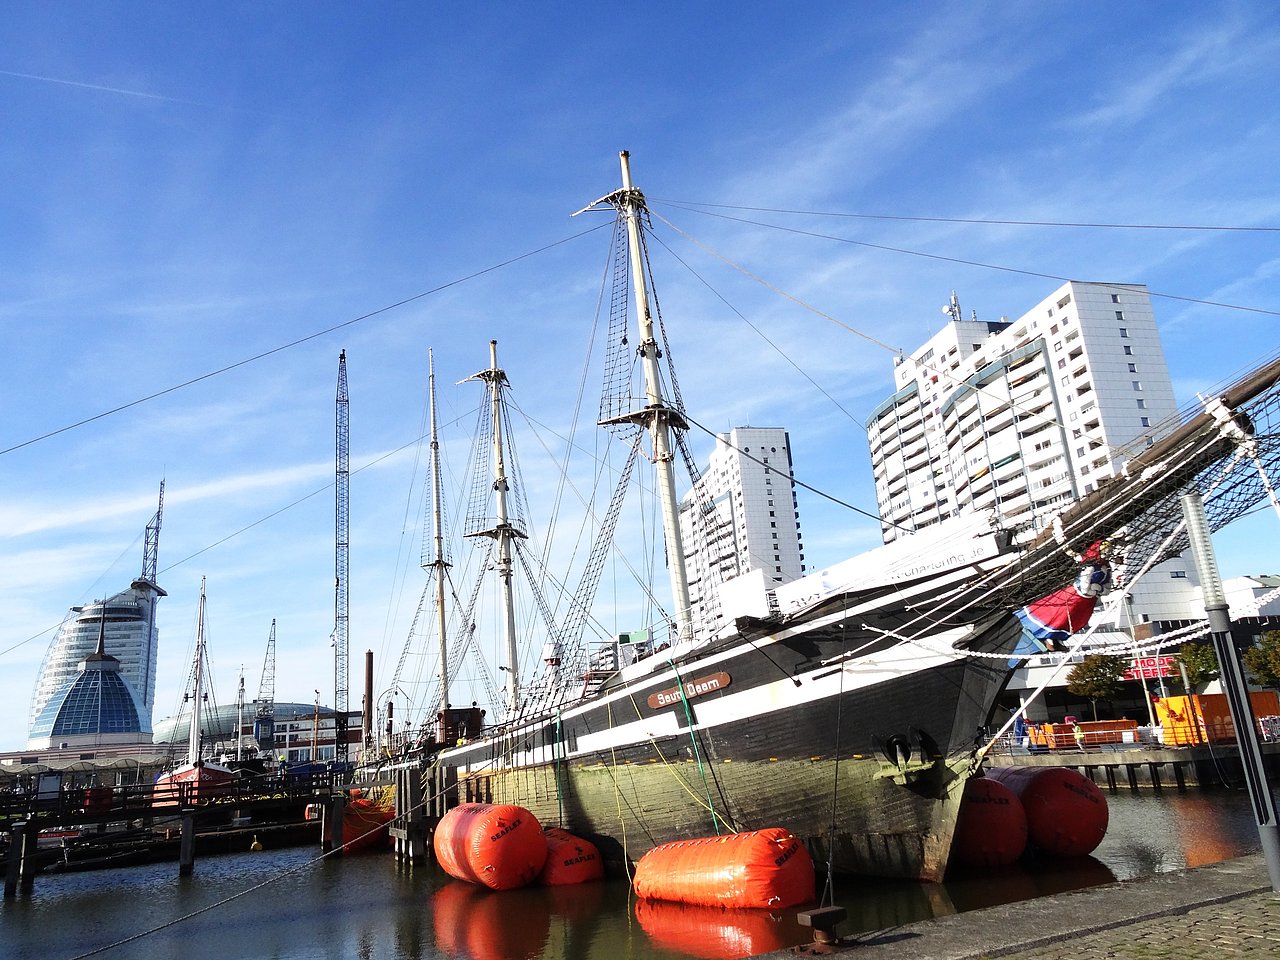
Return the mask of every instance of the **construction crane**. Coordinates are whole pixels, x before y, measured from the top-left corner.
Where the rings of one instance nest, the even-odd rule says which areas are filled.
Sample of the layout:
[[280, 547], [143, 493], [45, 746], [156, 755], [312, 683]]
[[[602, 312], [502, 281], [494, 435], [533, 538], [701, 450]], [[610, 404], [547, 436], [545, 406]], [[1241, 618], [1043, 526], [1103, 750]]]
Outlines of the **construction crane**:
[[[131, 584], [132, 589], [139, 591], [152, 591], [157, 597], [165, 597], [167, 593], [157, 584], [158, 548], [163, 512], [165, 481], [161, 479], [157, 511], [145, 528], [143, 564], [140, 577]], [[155, 678], [150, 675], [156, 647], [155, 621], [156, 603], [146, 604], [148, 642], [151, 646], [152, 656], [142, 658], [143, 673], [139, 685], [145, 706], [149, 712], [154, 706]]]
[[335, 625], [333, 635], [335, 666], [335, 762], [344, 763], [348, 758], [347, 727], [348, 705], [348, 582], [349, 536], [349, 411], [345, 351], [341, 351], [339, 361], [336, 401], [335, 555]]
[[258, 695], [255, 701], [254, 737], [262, 753], [270, 754], [274, 760], [275, 747], [274, 714], [274, 694], [276, 639], [276, 622], [273, 618], [271, 625], [261, 677]]

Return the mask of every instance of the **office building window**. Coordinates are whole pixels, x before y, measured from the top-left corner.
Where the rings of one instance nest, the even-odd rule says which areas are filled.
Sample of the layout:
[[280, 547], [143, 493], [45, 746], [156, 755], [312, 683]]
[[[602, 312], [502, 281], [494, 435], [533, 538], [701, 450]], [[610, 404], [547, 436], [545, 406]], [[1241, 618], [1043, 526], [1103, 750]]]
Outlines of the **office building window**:
[[1126, 327], [1119, 327], [1119, 334], [1121, 338], [1128, 338], [1128, 331]]
[[1118, 294], [1111, 294], [1111, 303], [1119, 303], [1119, 298]]
[[1132, 389], [1135, 391], [1142, 391], [1142, 386], [1140, 381], [1135, 380], [1131, 382], [1132, 384]]
[[1144, 416], [1140, 418], [1140, 422], [1142, 427], [1150, 427], [1150, 422], [1149, 418]]
[[1140, 398], [1136, 400], [1136, 404], [1138, 409], [1146, 409], [1145, 399]]
[[1136, 373], [1136, 363], [1128, 363], [1128, 371], [1131, 373]]
[[1124, 355], [1129, 356], [1133, 355], [1132, 352], [1132, 347], [1128, 345], [1124, 345], [1123, 350]]
[[1117, 310], [1115, 313], [1115, 319], [1120, 321], [1125, 319], [1123, 311]]

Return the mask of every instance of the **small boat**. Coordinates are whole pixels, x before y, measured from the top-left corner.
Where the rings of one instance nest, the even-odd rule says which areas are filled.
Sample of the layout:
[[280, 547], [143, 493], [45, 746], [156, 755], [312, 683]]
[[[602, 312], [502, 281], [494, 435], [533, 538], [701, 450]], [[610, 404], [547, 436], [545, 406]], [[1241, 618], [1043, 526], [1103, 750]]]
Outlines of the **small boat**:
[[189, 805], [228, 795], [232, 783], [237, 777], [236, 772], [223, 764], [202, 757], [201, 722], [204, 694], [206, 581], [202, 578], [198, 609], [197, 638], [192, 670], [193, 691], [189, 698], [191, 704], [188, 749], [185, 761], [159, 776], [154, 783], [154, 806], [176, 805]]

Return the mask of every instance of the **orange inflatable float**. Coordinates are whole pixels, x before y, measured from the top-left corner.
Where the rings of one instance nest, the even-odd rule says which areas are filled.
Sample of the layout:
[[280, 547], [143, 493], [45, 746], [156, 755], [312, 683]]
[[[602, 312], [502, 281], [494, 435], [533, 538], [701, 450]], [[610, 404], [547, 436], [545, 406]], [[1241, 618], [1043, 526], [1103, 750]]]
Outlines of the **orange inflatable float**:
[[547, 857], [547, 841], [537, 820], [529, 810], [518, 806], [470, 803], [460, 805], [448, 811], [436, 827], [433, 844], [437, 862], [450, 876], [499, 890], [511, 889], [525, 885], [537, 878]]
[[750, 832], [662, 844], [645, 854], [636, 867], [633, 884], [637, 896], [646, 899], [670, 900], [707, 906], [773, 908], [792, 906], [814, 900], [815, 894], [815, 875], [812, 860], [806, 848], [791, 832], [783, 828], [769, 828]]
[[394, 816], [393, 810], [380, 805], [364, 796], [350, 800], [343, 808], [343, 853], [367, 850], [386, 849], [389, 843], [388, 827]]
[[1103, 839], [1109, 822], [1109, 813], [1105, 797], [1093, 781], [1074, 769], [1063, 767], [1001, 767], [988, 770], [986, 776], [1000, 781], [1019, 797], [1026, 815], [1030, 842], [1043, 853], [1063, 857], [1080, 857], [1092, 853]]
[[954, 862], [975, 867], [1007, 866], [1019, 858], [1025, 850], [1028, 834], [1027, 818], [1021, 800], [1010, 788], [997, 780], [986, 777], [972, 777], [966, 783], [959, 811], [951, 849]]
[[544, 830], [547, 846], [547, 856], [539, 878], [541, 884], [549, 886], [577, 884], [601, 879], [604, 873], [603, 862], [595, 845], [560, 828], [549, 827]]

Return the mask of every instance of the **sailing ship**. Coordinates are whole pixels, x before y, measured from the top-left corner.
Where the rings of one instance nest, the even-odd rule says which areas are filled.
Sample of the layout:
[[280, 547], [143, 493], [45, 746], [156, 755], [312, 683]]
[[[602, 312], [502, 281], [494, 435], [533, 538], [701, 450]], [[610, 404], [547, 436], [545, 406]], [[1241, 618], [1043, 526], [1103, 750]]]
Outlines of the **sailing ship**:
[[183, 762], [158, 776], [154, 786], [155, 805], [177, 802], [186, 805], [225, 795], [238, 774], [227, 766], [202, 756], [201, 720], [204, 696], [205, 635], [206, 589], [202, 577], [198, 608], [196, 644], [192, 669], [192, 692], [188, 699], [191, 706], [187, 754]]
[[[1091, 580], [1103, 542], [1127, 544], [1129, 564], [1182, 549], [1167, 506], [1219, 469], [1231, 478], [1210, 501], [1214, 524], [1226, 523], [1259, 499], [1261, 488], [1237, 476], [1259, 453], [1248, 404], [1276, 395], [1280, 365], [1276, 360], [1228, 390], [1202, 413], [1130, 458], [1124, 472], [1064, 511], [1037, 537], [1019, 540], [983, 516], [950, 519], [768, 592], [768, 613], [725, 617], [713, 632], [694, 630], [671, 461], [687, 420], [679, 400], [664, 395], [659, 359], [668, 352], [657, 337], [650, 309], [645, 199], [631, 182], [628, 154], [621, 154], [622, 187], [583, 209], [612, 208], [626, 244], [645, 395], [638, 408], [600, 416], [601, 425], [629, 431], [637, 449], [645, 438], [657, 476], [674, 610], [666, 642], [617, 643], [583, 663], [551, 642], [542, 679], [522, 686], [515, 673], [515, 628], [507, 615], [506, 712], [483, 729], [476, 709], [449, 709], [443, 635], [441, 641], [442, 708], [421, 762], [430, 768], [436, 813], [460, 802], [510, 803], [526, 807], [541, 821], [593, 840], [607, 861], [629, 865], [660, 842], [782, 825], [804, 840], [816, 862], [840, 872], [939, 881], [945, 872], [964, 781], [980, 768], [993, 706], [1017, 658], [1038, 647], [1015, 612], [1079, 579]], [[497, 472], [498, 520], [484, 535], [494, 538], [504, 579], [510, 579], [512, 528], [501, 499], [507, 479]], [[496, 393], [504, 379], [494, 357], [486, 379]], [[496, 467], [502, 468], [501, 439], [494, 439]]]

